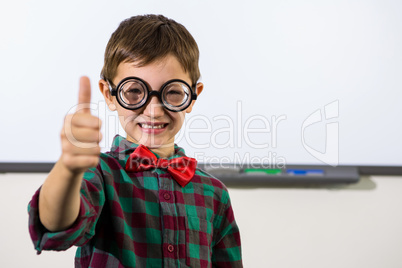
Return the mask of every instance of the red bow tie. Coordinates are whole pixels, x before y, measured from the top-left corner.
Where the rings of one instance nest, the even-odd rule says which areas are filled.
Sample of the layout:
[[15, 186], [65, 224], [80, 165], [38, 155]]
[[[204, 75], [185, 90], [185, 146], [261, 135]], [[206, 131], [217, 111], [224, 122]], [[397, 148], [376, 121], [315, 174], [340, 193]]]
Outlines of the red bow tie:
[[159, 159], [146, 147], [140, 144], [133, 153], [131, 153], [127, 161], [125, 169], [128, 171], [132, 171], [135, 172], [148, 170], [153, 168], [157, 168], [166, 169], [175, 180], [183, 187], [188, 184], [188, 183], [192, 178], [194, 176], [197, 163], [196, 159], [188, 157], [180, 157], [169, 160], [163, 159]]

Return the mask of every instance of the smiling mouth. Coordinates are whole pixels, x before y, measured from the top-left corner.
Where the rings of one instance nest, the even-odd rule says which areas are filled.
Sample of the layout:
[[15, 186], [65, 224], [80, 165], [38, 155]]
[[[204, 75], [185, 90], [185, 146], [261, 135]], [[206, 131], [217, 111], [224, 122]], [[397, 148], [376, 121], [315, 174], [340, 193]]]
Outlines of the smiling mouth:
[[164, 128], [169, 124], [165, 123], [153, 123], [149, 124], [145, 123], [138, 123], [138, 124], [141, 128], [150, 129], [160, 129]]

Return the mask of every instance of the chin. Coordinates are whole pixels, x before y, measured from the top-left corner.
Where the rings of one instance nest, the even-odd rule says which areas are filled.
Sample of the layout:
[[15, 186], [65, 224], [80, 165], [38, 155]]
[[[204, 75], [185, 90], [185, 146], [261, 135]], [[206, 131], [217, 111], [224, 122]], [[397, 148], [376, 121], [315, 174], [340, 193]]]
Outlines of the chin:
[[138, 140], [138, 144], [141, 144], [148, 147], [149, 148], [155, 149], [167, 147], [171, 146], [173, 144], [172, 142], [168, 142], [164, 140], [160, 139], [157, 139], [150, 137], [145, 139], [143, 138], [142, 138]]

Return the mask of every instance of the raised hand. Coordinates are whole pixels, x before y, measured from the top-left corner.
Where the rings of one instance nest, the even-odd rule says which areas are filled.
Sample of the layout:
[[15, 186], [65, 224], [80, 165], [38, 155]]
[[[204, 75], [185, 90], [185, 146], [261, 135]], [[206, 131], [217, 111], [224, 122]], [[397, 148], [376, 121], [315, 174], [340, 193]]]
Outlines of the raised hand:
[[90, 82], [88, 77], [84, 76], [80, 78], [79, 95], [77, 108], [75, 113], [66, 116], [61, 134], [62, 156], [61, 154], [60, 162], [69, 170], [74, 174], [82, 173], [87, 169], [91, 167], [95, 167], [99, 161], [100, 148], [99, 143], [102, 137], [100, 130], [101, 124], [101, 120], [97, 117], [90, 114], [91, 89]]

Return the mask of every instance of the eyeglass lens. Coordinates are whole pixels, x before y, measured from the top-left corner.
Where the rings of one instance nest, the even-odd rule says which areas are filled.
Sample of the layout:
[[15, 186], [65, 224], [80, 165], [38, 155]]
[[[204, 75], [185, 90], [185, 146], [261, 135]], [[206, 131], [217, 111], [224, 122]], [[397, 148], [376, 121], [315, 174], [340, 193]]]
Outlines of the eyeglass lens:
[[170, 83], [163, 89], [162, 100], [164, 103], [172, 107], [181, 107], [187, 104], [190, 99], [190, 89], [184, 84], [180, 82], [174, 82]]
[[138, 106], [143, 104], [146, 100], [148, 94], [148, 90], [147, 90], [145, 85], [141, 81], [132, 79], [127, 81], [122, 85], [121, 84], [119, 95], [122, 101], [129, 106]]

